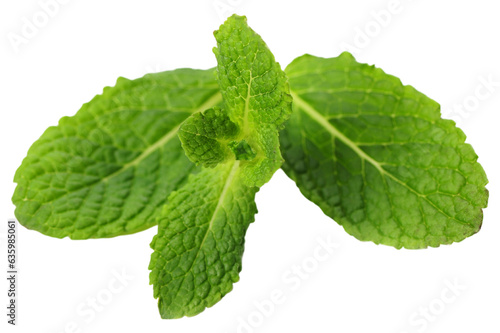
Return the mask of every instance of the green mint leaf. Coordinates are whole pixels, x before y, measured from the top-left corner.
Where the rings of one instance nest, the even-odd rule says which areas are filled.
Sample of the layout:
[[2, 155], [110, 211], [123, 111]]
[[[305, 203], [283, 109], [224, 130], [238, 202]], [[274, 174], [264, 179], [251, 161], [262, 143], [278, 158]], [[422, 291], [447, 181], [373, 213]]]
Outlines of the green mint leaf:
[[229, 146], [232, 152], [234, 153], [236, 160], [251, 160], [255, 158], [256, 154], [250, 146], [245, 140], [242, 140], [238, 142], [234, 141], [230, 142]]
[[118, 79], [116, 86], [104, 88], [103, 93], [84, 105], [74, 116], [61, 118], [58, 126], [50, 127], [32, 146], [16, 173], [14, 181], [18, 184], [12, 199], [16, 207], [15, 213], [20, 223], [26, 227], [54, 237], [78, 239], [110, 237], [138, 232], [154, 225], [169, 194], [185, 182], [189, 173], [195, 171], [194, 165], [185, 157], [176, 134], [180, 125], [189, 115], [219, 104], [221, 100], [213, 69], [204, 71], [187, 69], [147, 75], [137, 80]]
[[471, 146], [464, 143], [465, 135], [452, 121], [441, 119], [439, 104], [409, 86], [403, 86], [400, 80], [372, 66], [357, 63], [350, 54], [345, 53], [337, 58], [327, 59], [305, 55], [294, 60], [286, 69], [294, 101], [294, 113], [281, 136], [282, 149], [285, 160], [283, 169], [295, 181], [304, 195], [345, 228], [348, 233], [361, 240], [405, 248], [422, 248], [460, 241], [480, 230], [482, 221], [482, 209], [487, 205], [488, 193], [485, 188], [487, 178]]
[[193, 162], [204, 167], [214, 167], [218, 164], [234, 157], [229, 145], [232, 140], [238, 133], [238, 127], [229, 118], [221, 108], [212, 108], [200, 113], [194, 114], [187, 119], [181, 126], [178, 134], [187, 157]]
[[232, 290], [232, 284], [238, 281], [244, 247], [244, 237], [249, 224], [254, 221], [254, 216], [257, 212], [254, 200], [258, 188], [245, 186], [241, 176], [240, 161], [235, 161], [221, 164], [212, 169], [203, 169], [200, 173], [190, 176], [187, 184], [171, 195], [159, 221], [158, 233], [154, 238], [150, 246], [154, 249], [150, 264], [150, 283], [154, 285], [154, 296], [159, 299], [158, 303], [161, 317], [165, 319], [170, 319], [196, 315], [216, 303], [226, 294]]
[[289, 116], [291, 112], [291, 100], [286, 76], [261, 37], [248, 27], [245, 17], [233, 15], [214, 34], [217, 41], [217, 46], [214, 50], [218, 64], [217, 68], [219, 85], [224, 102], [224, 108], [231, 121], [238, 125], [240, 132], [234, 139], [238, 144], [232, 145], [232, 149], [242, 161], [241, 166], [245, 181], [248, 186], [261, 186], [269, 180], [282, 163], [282, 159], [279, 148], [278, 130], [282, 128], [284, 122]]

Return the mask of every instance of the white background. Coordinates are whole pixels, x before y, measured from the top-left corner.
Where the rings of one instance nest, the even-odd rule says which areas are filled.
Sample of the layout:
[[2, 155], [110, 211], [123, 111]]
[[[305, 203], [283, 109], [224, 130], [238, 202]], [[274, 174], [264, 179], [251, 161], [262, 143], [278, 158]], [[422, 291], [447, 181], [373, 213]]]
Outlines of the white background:
[[[340, 1], [258, 1], [244, 0], [164, 1], [158, 0], [124, 1], [71, 0], [62, 5], [48, 23], [16, 49], [8, 39], [13, 34], [21, 35], [24, 17], [30, 22], [42, 10], [38, 0], [2, 1], [0, 8], [0, 83], [1, 141], [2, 147], [0, 201], [1, 232], [5, 238], [5, 222], [15, 211], [10, 199], [14, 189], [13, 175], [31, 145], [48, 126], [55, 125], [60, 117], [73, 114], [105, 86], [114, 84], [117, 77], [138, 78], [146, 73], [183, 67], [208, 68], [215, 65], [213, 31], [233, 12], [247, 15], [250, 26], [263, 37], [283, 67], [296, 57], [305, 53], [328, 57], [337, 56], [347, 43], [357, 47], [355, 54], [358, 61], [374, 64], [440, 102], [448, 117], [457, 120], [478, 154], [489, 179], [490, 199], [481, 232], [463, 242], [435, 249], [407, 251], [357, 241], [302, 196], [281, 170], [257, 195], [259, 213], [248, 231], [241, 279], [221, 302], [196, 317], [169, 321], [161, 320], [148, 282], [149, 244], [157, 228], [134, 235], [112, 239], [83, 241], [58, 240], [20, 227], [19, 325], [8, 332], [213, 332], [222, 333], [237, 332], [242, 321], [253, 324], [238, 331], [243, 332], [445, 332], [500, 332], [500, 285], [499, 162], [500, 86], [496, 86], [488, 97], [478, 100], [475, 96], [476, 88], [486, 92], [480, 78], [500, 81], [499, 7], [497, 0], [462, 1], [400, 0], [398, 9], [382, 27], [371, 14], [392, 8], [390, 0]], [[77, 309], [85, 306], [89, 297], [104, 296], [114, 274], [123, 270], [134, 278], [92, 317], [77, 315]], [[318, 240], [332, 239], [340, 245], [324, 260], [313, 266]], [[263, 312], [254, 303], [267, 303], [273, 291], [283, 292], [283, 302]], [[6, 285], [3, 277], [0, 286], [2, 327], [6, 326]], [[291, 280], [291, 269], [305, 263], [310, 272], [306, 278]], [[0, 259], [3, 271], [6, 255], [3, 237]], [[465, 104], [469, 110], [460, 115], [453, 106]], [[451, 282], [466, 288], [453, 293], [448, 286]], [[363, 40], [359, 32], [367, 29], [371, 36]], [[419, 312], [431, 307], [426, 320]], [[70, 322], [75, 322], [79, 330], [73, 330]]]

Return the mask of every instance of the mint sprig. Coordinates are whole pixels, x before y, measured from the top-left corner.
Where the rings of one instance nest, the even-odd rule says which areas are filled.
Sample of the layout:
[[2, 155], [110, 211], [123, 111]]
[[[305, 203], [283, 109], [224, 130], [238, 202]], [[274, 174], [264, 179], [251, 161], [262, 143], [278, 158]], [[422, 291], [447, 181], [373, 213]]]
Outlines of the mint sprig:
[[171, 195], [159, 219], [158, 232], [151, 245], [154, 250], [149, 268], [151, 269], [150, 281], [154, 286], [154, 296], [158, 298], [161, 317], [169, 319], [195, 315], [213, 305], [232, 289], [232, 284], [238, 281], [244, 246], [244, 236], [257, 211], [254, 200], [255, 193], [281, 165], [278, 130], [291, 112], [291, 103], [286, 76], [259, 35], [249, 28], [244, 17], [232, 16], [215, 34], [218, 43], [216, 48], [218, 80], [223, 99], [223, 108], [212, 108], [189, 117], [181, 127], [179, 134], [187, 155], [192, 161], [205, 167], [202, 172], [189, 178], [188, 183]]
[[249, 28], [244, 17], [233, 15], [215, 32], [217, 68], [207, 70], [182, 69], [154, 74], [132, 81], [120, 78], [115, 87], [108, 87], [73, 116], [61, 118], [58, 126], [50, 127], [33, 145], [15, 175], [16, 188], [13, 199], [20, 224], [50, 236], [77, 239], [113, 237], [137, 232], [158, 224], [158, 232], [151, 244], [150, 278], [162, 318], [177, 318], [196, 315], [219, 301], [239, 279], [246, 231], [256, 214], [255, 195], [281, 165], [303, 194], [358, 239], [400, 248], [425, 248], [458, 242], [479, 231], [488, 199], [487, 178], [472, 147], [465, 143], [465, 135], [452, 121], [441, 118], [439, 104], [380, 69], [356, 62], [349, 53], [328, 59], [305, 55], [296, 59], [283, 71], [260, 36]]

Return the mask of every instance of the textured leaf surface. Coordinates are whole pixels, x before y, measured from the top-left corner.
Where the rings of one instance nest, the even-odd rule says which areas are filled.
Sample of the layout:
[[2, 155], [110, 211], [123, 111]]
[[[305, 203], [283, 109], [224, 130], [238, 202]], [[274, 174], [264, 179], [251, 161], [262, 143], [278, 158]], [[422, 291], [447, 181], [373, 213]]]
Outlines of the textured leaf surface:
[[232, 140], [238, 133], [238, 127], [229, 118], [221, 108], [212, 108], [202, 112], [194, 114], [187, 119], [181, 126], [179, 130], [179, 137], [186, 155], [194, 163], [207, 167], [214, 167], [218, 164], [234, 157], [229, 145]]
[[286, 76], [261, 37], [248, 27], [246, 18], [234, 15], [227, 20], [214, 34], [217, 41], [217, 46], [214, 50], [218, 64], [217, 68], [218, 80], [223, 98], [225, 111], [231, 120], [238, 125], [240, 132], [235, 141], [240, 142], [245, 141], [240, 148], [254, 152], [256, 156], [250, 160], [242, 161], [241, 165], [246, 183], [250, 186], [261, 186], [269, 180], [277, 169], [281, 166], [282, 160], [279, 148], [278, 130], [282, 128], [284, 122], [289, 116], [291, 112], [291, 100]]
[[103, 92], [81, 108], [75, 116], [62, 118], [58, 126], [50, 127], [32, 146], [15, 176], [16, 189], [12, 200], [17, 207], [15, 213], [21, 224], [50, 236], [78, 239], [108, 237], [133, 233], [153, 226], [169, 194], [185, 182], [188, 174], [194, 170], [194, 165], [185, 157], [176, 134], [180, 124], [192, 113], [204, 110], [220, 103], [221, 98], [213, 69], [204, 71], [199, 70], [181, 69], [173, 71], [147, 75], [137, 80], [118, 79], [116, 86], [105, 88]]
[[244, 246], [244, 236], [249, 224], [254, 221], [254, 216], [257, 212], [254, 200], [258, 187], [249, 188], [242, 183], [239, 161], [220, 164], [212, 169], [203, 169], [200, 173], [190, 176], [187, 184], [171, 195], [159, 221], [158, 233], [150, 244], [154, 250], [149, 268], [151, 269], [150, 281], [154, 286], [154, 296], [159, 299], [159, 308], [162, 318], [170, 319], [196, 315], [216, 303], [232, 289], [232, 284], [238, 281]]
[[465, 135], [452, 121], [441, 119], [439, 105], [410, 86], [403, 86], [399, 80], [372, 66], [357, 63], [350, 54], [344, 53], [339, 58], [326, 59], [305, 55], [295, 60], [286, 68], [294, 101], [294, 114], [281, 135], [282, 150], [285, 159], [284, 170], [297, 184], [303, 194], [344, 227], [347, 232], [362, 240], [405, 248], [421, 248], [460, 241], [478, 231], [482, 222], [482, 208], [487, 206], [488, 193], [486, 189], [487, 179], [472, 147], [464, 143]]
[[189, 117], [182, 126], [179, 135], [187, 155], [192, 160], [205, 166], [199, 174], [190, 176], [187, 184], [171, 195], [159, 221], [158, 232], [151, 245], [154, 250], [150, 265], [150, 283], [154, 285], [154, 295], [157, 299], [162, 318], [177, 318], [196, 315], [217, 302], [232, 289], [232, 284], [238, 281], [241, 268], [245, 232], [257, 212], [254, 200], [255, 194], [280, 166], [282, 161], [279, 149], [278, 130], [291, 111], [290, 99], [286, 76], [261, 38], [248, 27], [244, 17], [232, 16], [215, 32], [218, 48], [214, 50], [218, 61], [218, 79], [224, 103], [222, 109], [212, 109]]

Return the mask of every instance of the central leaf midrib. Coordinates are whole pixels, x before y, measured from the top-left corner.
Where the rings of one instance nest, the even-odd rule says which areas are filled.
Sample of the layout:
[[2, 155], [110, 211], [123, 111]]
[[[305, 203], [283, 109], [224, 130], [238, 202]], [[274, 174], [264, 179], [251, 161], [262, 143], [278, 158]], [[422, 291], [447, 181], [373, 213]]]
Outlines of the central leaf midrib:
[[[164, 145], [174, 137], [182, 123], [182, 122], [174, 128], [168, 132], [158, 140], [146, 149], [138, 156], [131, 161], [123, 165], [117, 170], [103, 178], [100, 178], [91, 183], [73, 190], [65, 193], [54, 198], [49, 201], [43, 202], [46, 204], [53, 202], [68, 194], [78, 191], [84, 188], [90, 188], [104, 182], [105, 184], [110, 178], [114, 177], [123, 172], [131, 167], [135, 166], [146, 158], [152, 153]], [[222, 101], [222, 97], [219, 91], [218, 91], [206, 99], [204, 103], [192, 112], [192, 114], [200, 112], [205, 110], [216, 105]], [[26, 201], [28, 200], [26, 197], [22, 200]], [[39, 209], [44, 205], [40, 205], [38, 209]]]
[[462, 221], [445, 212], [426, 196], [418, 192], [394, 175], [382, 167], [380, 163], [365, 152], [360, 147], [341, 132], [312, 106], [291, 90], [291, 94], [293, 98], [293, 103], [303, 110], [306, 113], [314, 120], [323, 127], [334, 137], [338, 139], [351, 149], [362, 159], [366, 160], [376, 168], [380, 172], [382, 176], [387, 176], [430, 204], [434, 208], [444, 215], [462, 224], [471, 225], [465, 221]]
[[366, 153], [357, 145], [334, 126], [322, 115], [309, 104], [292, 91], [293, 103], [300, 107], [303, 110], [317, 122], [335, 137], [341, 141], [350, 148], [361, 158], [369, 162], [378, 170], [382, 173], [386, 173], [385, 169], [383, 169], [379, 162], [374, 159]]
[[[240, 161], [235, 160], [233, 165], [230, 170], [225, 183], [222, 191], [219, 198], [215, 209], [208, 224], [207, 232], [206, 232], [202, 241], [199, 248], [201, 249], [205, 242], [210, 231], [212, 230], [213, 224], [219, 211], [223, 204], [226, 196], [235, 176], [237, 171], [239, 167]], [[199, 250], [193, 262], [195, 262], [198, 256]]]
[[[103, 182], [107, 182], [111, 178], [134, 166], [138, 165], [140, 162], [146, 158], [152, 153], [172, 139], [177, 134], [178, 130], [182, 123], [179, 124], [168, 132], [153, 144], [143, 151], [141, 154], [131, 161], [125, 164], [119, 169], [111, 174], [107, 176], [102, 179]], [[219, 103], [223, 99], [218, 91], [211, 96], [198, 108], [191, 113], [194, 114], [205, 110]]]
[[[187, 275], [191, 271], [195, 264], [201, 252], [205, 242], [210, 232], [212, 231], [213, 225], [220, 210], [223, 204], [227, 194], [232, 184], [237, 171], [239, 167], [240, 161], [235, 160], [229, 172], [225, 181], [224, 186], [221, 192], [215, 208], [208, 223], [207, 229], [203, 238], [200, 244], [197, 248], [196, 254], [189, 268], [185, 272], [182, 276], [181, 281], [179, 285], [181, 288]], [[174, 297], [177, 297], [179, 289]]]
[[106, 183], [109, 179], [123, 172], [131, 167], [138, 165], [140, 162], [146, 158], [156, 150], [160, 147], [164, 145], [174, 137], [180, 127], [180, 123], [172, 129], [165, 135], [150, 146], [134, 159], [131, 161], [125, 164], [117, 170], [111, 174], [101, 179], [101, 181]]
[[[254, 79], [252, 69], [250, 69], [249, 74], [250, 75], [247, 90], [247, 94], [245, 100], [244, 110], [243, 115], [242, 134], [239, 139], [245, 138], [245, 137], [249, 136], [249, 131], [248, 133], [249, 128], [248, 123], [248, 117], [250, 109], [250, 105], [251, 91], [252, 83]], [[255, 60], [256, 60], [258, 52], [256, 52], [252, 61], [252, 65]]]

